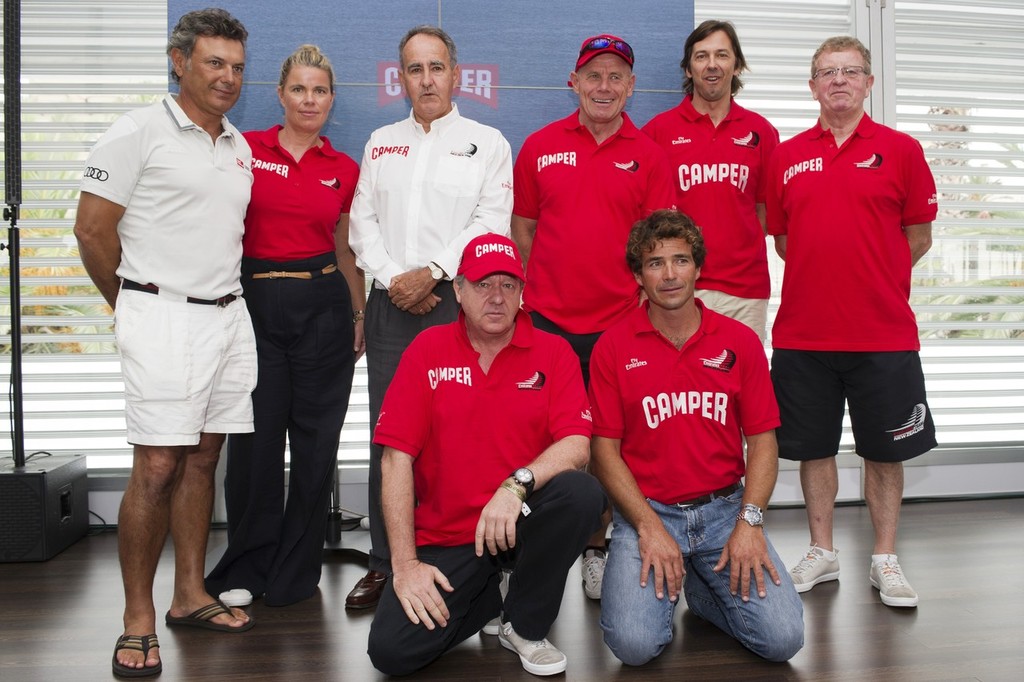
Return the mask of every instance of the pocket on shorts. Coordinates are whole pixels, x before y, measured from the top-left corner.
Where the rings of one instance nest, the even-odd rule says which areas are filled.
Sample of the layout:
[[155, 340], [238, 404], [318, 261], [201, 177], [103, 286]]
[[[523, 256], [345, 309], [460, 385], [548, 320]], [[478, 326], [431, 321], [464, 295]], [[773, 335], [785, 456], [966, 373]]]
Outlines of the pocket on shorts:
[[153, 296], [146, 294], [123, 296], [119, 296], [115, 313], [115, 335], [121, 358], [126, 398], [130, 400], [157, 401], [181, 401], [188, 397], [191, 371], [187, 339], [187, 321], [174, 315], [173, 307]]

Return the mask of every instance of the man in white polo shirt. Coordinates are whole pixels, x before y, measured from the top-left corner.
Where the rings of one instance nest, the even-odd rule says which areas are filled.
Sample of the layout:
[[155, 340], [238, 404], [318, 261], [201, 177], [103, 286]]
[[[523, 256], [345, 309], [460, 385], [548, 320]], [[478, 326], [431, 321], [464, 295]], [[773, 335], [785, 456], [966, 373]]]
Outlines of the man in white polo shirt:
[[252, 179], [250, 146], [224, 116], [239, 97], [244, 67], [246, 28], [226, 11], [211, 9], [184, 14], [171, 34], [167, 50], [180, 93], [118, 119], [90, 153], [82, 182], [75, 231], [85, 269], [115, 313], [115, 329], [125, 383], [127, 436], [134, 447], [133, 470], [123, 497], [119, 517], [119, 551], [125, 595], [124, 630], [115, 647], [112, 665], [116, 675], [138, 677], [161, 672], [152, 587], [160, 554], [169, 530], [176, 550], [174, 591], [165, 623], [236, 633], [250, 629], [254, 623], [241, 609], [230, 609], [207, 593], [202, 580], [214, 489], [214, 473], [225, 434], [252, 431], [251, 392], [256, 382], [255, 340], [246, 307], [240, 300], [241, 239]]

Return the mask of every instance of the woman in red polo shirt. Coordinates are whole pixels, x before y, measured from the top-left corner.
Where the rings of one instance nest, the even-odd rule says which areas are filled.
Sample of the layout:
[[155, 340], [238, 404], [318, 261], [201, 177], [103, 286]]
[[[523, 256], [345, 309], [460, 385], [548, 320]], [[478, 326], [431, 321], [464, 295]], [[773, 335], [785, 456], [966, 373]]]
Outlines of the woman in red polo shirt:
[[[358, 165], [320, 134], [334, 103], [334, 73], [328, 58], [314, 45], [303, 45], [284, 61], [277, 92], [284, 111], [284, 124], [244, 134], [253, 151], [254, 184], [245, 222], [242, 269], [243, 293], [255, 327], [259, 364], [258, 384], [253, 394], [255, 433], [229, 437], [225, 490], [230, 545], [205, 582], [212, 595], [230, 591], [221, 598], [239, 606], [262, 594], [267, 605], [284, 606], [314, 595], [321, 575], [321, 559], [340, 434], [347, 409], [355, 362], [364, 353], [363, 319], [365, 280], [348, 245], [348, 215], [358, 176]], [[285, 502], [284, 457], [286, 434], [291, 450], [287, 498]]]

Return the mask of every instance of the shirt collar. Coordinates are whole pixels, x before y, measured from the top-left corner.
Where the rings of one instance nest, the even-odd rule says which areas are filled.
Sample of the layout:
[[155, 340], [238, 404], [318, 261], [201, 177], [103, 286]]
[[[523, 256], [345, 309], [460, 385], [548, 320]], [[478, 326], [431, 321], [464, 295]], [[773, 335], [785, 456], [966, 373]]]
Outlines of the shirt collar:
[[[701, 113], [694, 107], [692, 94], [687, 94], [679, 105], [678, 110], [681, 116], [689, 121], [693, 122], [703, 118], [710, 118], [708, 114]], [[738, 119], [742, 117], [746, 110], [741, 106], [731, 96], [729, 110], [722, 121], [730, 121]]]
[[[190, 129], [201, 130], [199, 126], [188, 117], [177, 102], [175, 96], [169, 93], [164, 96], [163, 102], [166, 110], [180, 130], [186, 130]], [[220, 136], [230, 138], [239, 134], [237, 130], [228, 120], [226, 116], [222, 116], [221, 121], [223, 131]]]
[[[516, 313], [514, 333], [508, 345], [520, 348], [528, 348], [532, 346], [534, 337], [535, 329], [530, 316], [521, 309]], [[459, 334], [460, 338], [468, 348], [472, 349], [472, 345], [469, 340], [464, 313], [460, 308], [457, 321]]]
[[[277, 124], [265, 130], [255, 132], [255, 135], [261, 144], [270, 149], [278, 148], [284, 150], [279, 141], [279, 133], [283, 128], [283, 124]], [[306, 151], [314, 151], [328, 157], [333, 157], [339, 154], [332, 146], [328, 138], [324, 136], [318, 136], [322, 144], [315, 146]]]
[[[445, 131], [455, 125], [461, 117], [456, 103], [452, 103], [452, 110], [443, 116], [431, 122], [430, 127], [432, 133], [436, 131], [439, 134], [443, 135]], [[426, 135], [422, 125], [416, 120], [414, 110], [410, 109], [408, 120], [415, 129], [421, 135]]]
[[[650, 301], [644, 301], [644, 303], [631, 313], [629, 320], [633, 336], [644, 334], [660, 334], [651, 321], [649, 315]], [[717, 315], [706, 307], [699, 298], [694, 298], [695, 303], [701, 313], [701, 321], [698, 329], [693, 336], [704, 335], [715, 332], [718, 327]], [[686, 345], [690, 344], [689, 339]]]
[[[853, 133], [853, 134], [860, 137], [866, 138], [870, 138], [874, 136], [880, 124], [873, 121], [865, 111]], [[820, 117], [813, 128], [814, 132], [813, 139], [819, 139], [827, 133], [831, 135], [830, 130], [822, 127]]]
[[[624, 120], [618, 131], [611, 136], [609, 140], [619, 136], [626, 138], [635, 138], [639, 133], [638, 129], [624, 110], [621, 115]], [[562, 120], [565, 129], [572, 131], [586, 131], [588, 135], [592, 135], [579, 120], [580, 109], [578, 107], [572, 114]]]

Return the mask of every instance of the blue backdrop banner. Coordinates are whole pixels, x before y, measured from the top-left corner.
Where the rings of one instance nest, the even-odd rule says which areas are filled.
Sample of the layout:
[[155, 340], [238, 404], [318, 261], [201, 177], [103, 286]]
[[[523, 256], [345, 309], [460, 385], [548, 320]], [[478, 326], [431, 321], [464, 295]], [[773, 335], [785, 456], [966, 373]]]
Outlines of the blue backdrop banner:
[[[693, 0], [662, 0], [569, 2], [554, 0], [380, 0], [365, 3], [324, 0], [289, 3], [278, 0], [224, 0], [218, 4], [242, 21], [249, 32], [245, 80], [241, 98], [228, 117], [240, 130], [263, 129], [282, 121], [282, 110], [275, 91], [282, 61], [302, 43], [316, 43], [334, 63], [337, 81], [337, 94], [331, 118], [324, 131], [334, 146], [359, 161], [371, 130], [408, 116], [409, 105], [398, 83], [398, 42], [408, 29], [419, 24], [439, 25], [454, 38], [462, 71], [461, 85], [456, 91], [456, 102], [464, 115], [502, 130], [516, 154], [526, 136], [552, 120], [569, 115], [577, 106], [577, 97], [567, 85], [581, 42], [588, 36], [606, 32], [620, 36], [635, 49], [637, 86], [626, 111], [638, 126], [681, 100], [682, 84], [680, 62], [684, 40], [693, 27]], [[169, 30], [185, 12], [210, 6], [210, 0], [168, 0]]]

